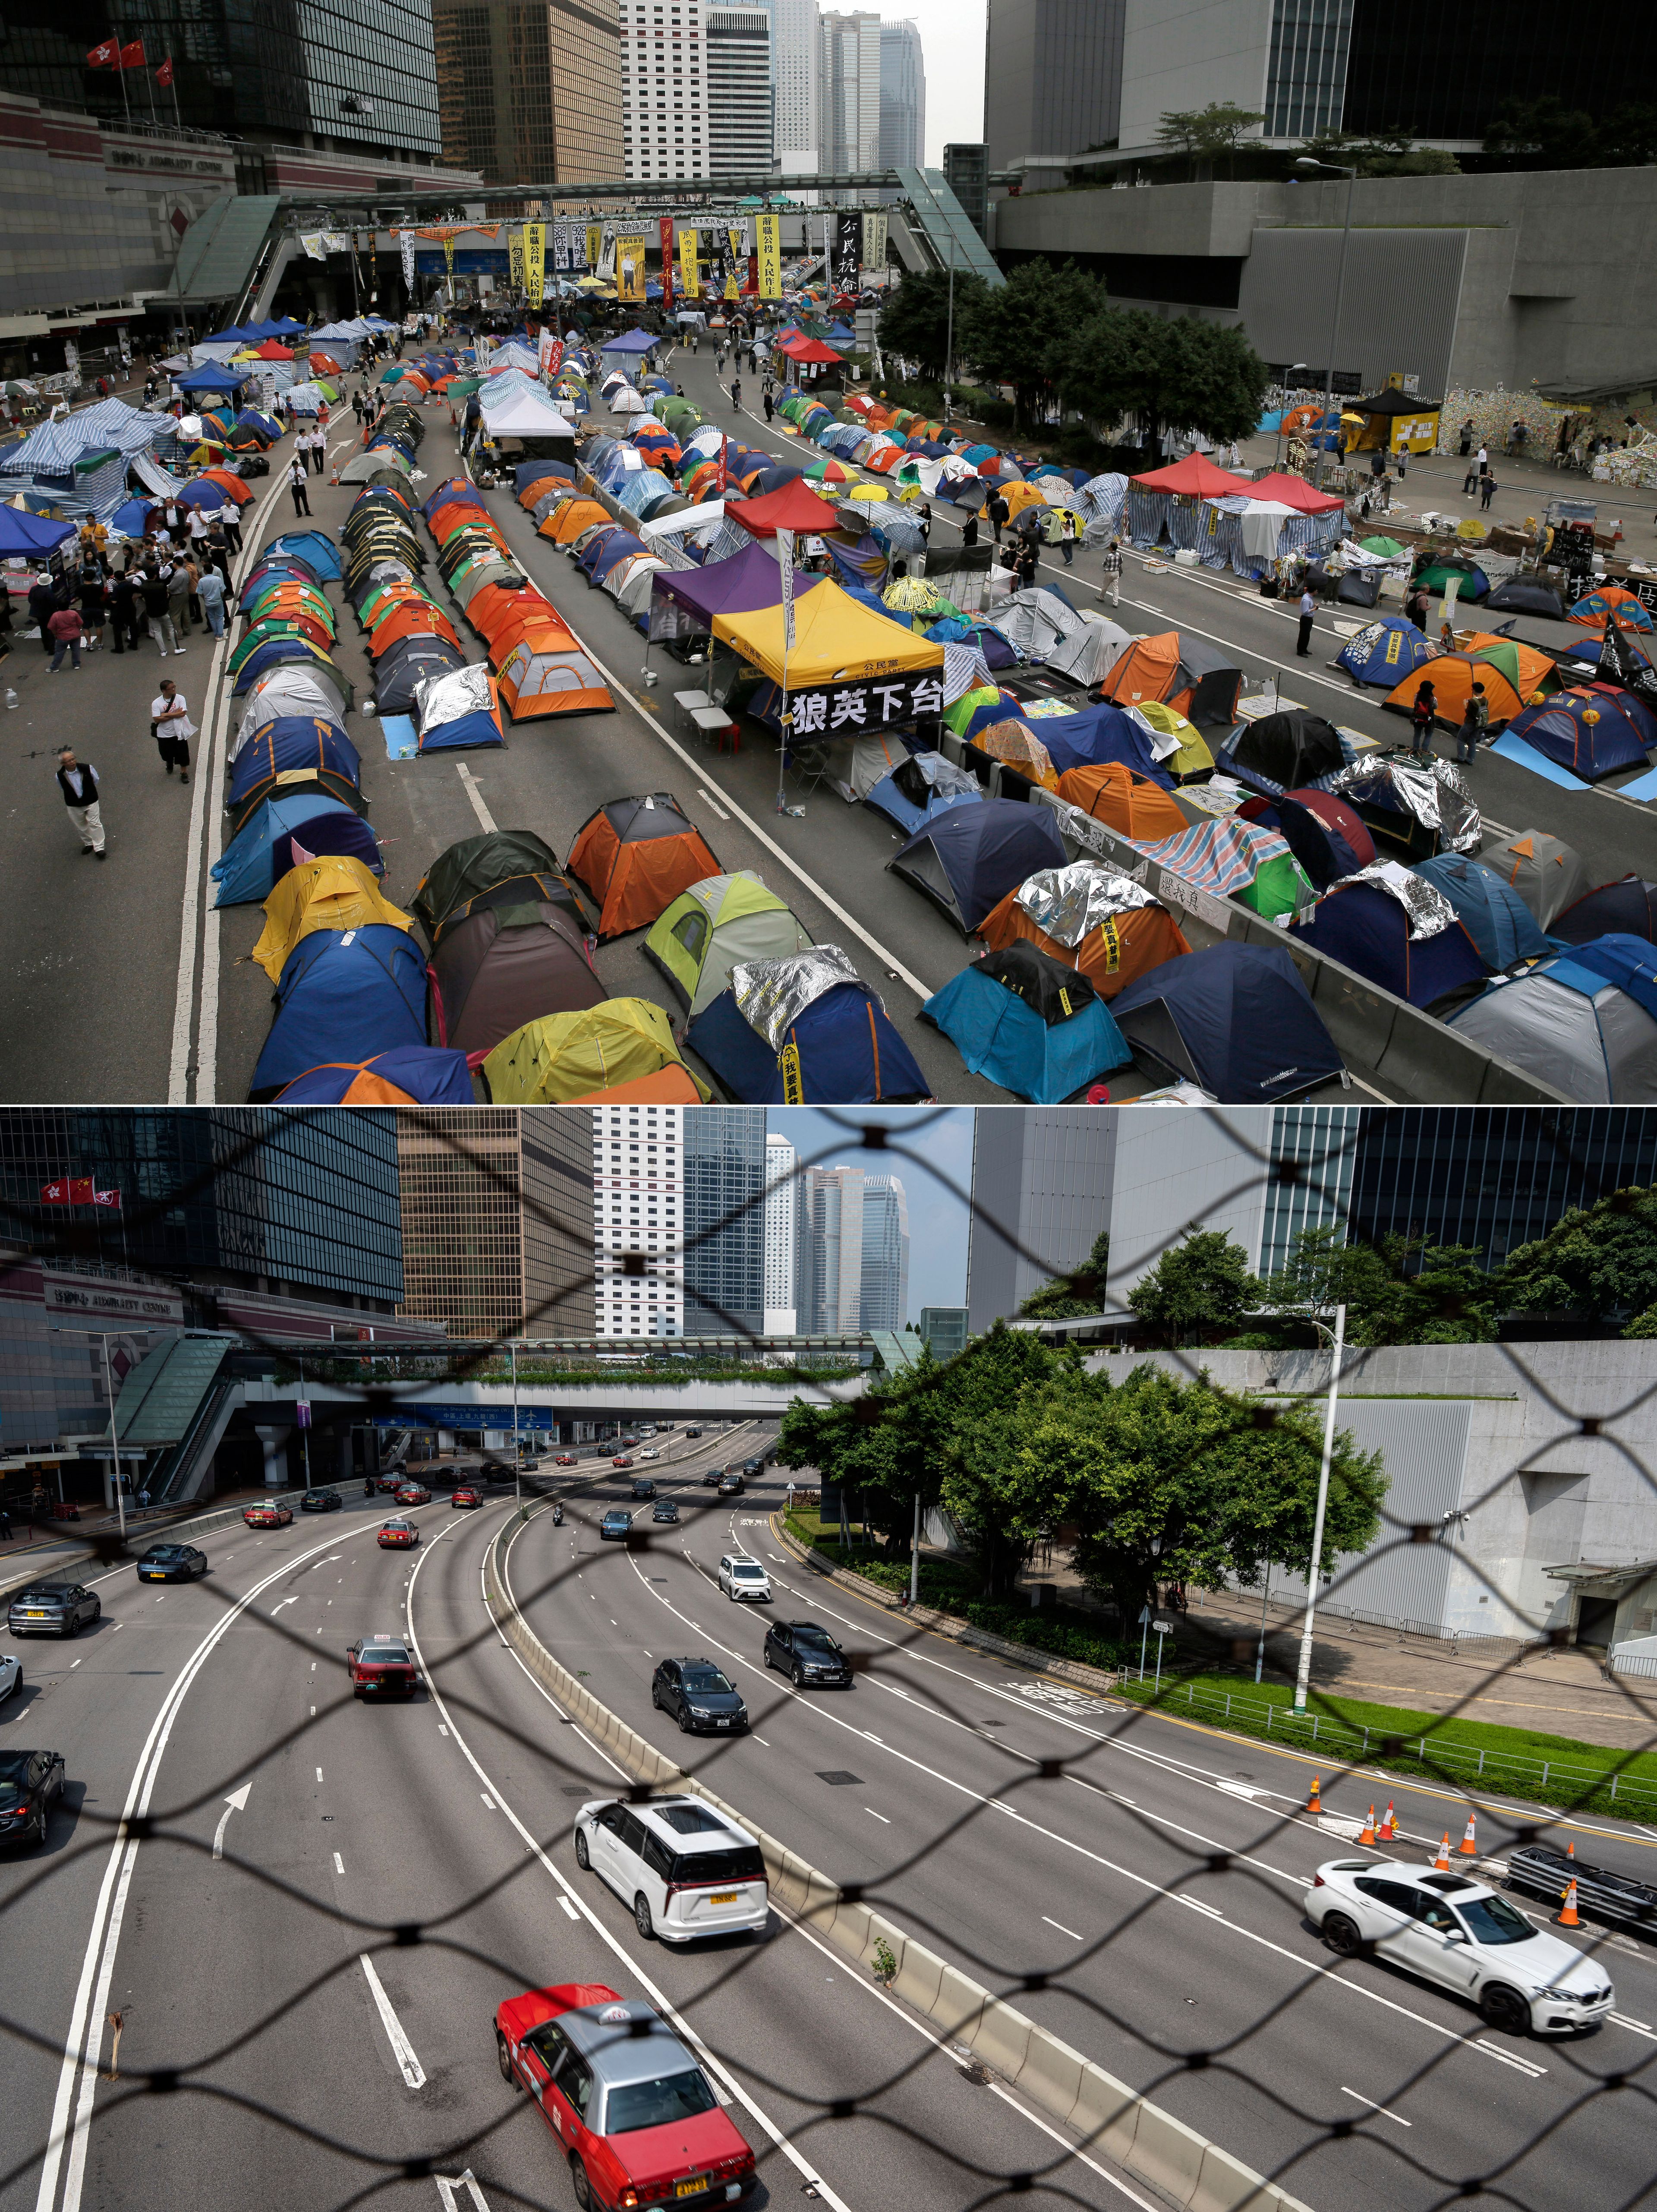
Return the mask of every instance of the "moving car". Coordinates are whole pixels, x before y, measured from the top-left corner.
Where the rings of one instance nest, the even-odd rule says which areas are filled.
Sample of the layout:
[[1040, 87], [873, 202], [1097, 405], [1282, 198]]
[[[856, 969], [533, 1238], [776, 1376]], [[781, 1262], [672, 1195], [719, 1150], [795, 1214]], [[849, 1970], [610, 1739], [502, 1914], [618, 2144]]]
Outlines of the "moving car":
[[60, 1797], [65, 1774], [65, 1762], [60, 1755], [48, 1752], [17, 1749], [0, 1752], [0, 1840], [33, 1843], [38, 1848], [46, 1844], [51, 1804]]
[[399, 1695], [414, 1697], [419, 1677], [407, 1645], [401, 1637], [387, 1632], [367, 1637], [347, 1649], [348, 1668], [355, 1697]]
[[634, 1913], [640, 1935], [677, 1943], [701, 1936], [762, 1932], [768, 1924], [768, 1897], [763, 1858], [754, 1838], [701, 1798], [686, 1796], [652, 1799], [637, 1804], [609, 1798], [584, 1804], [576, 1819], [574, 1844], [578, 1864], [598, 1872]]
[[412, 1482], [405, 1482], [395, 1492], [396, 1502], [405, 1508], [426, 1504], [431, 1502], [432, 1492], [422, 1485]]
[[637, 1431], [624, 1431], [618, 1436], [618, 1443], [624, 1447], [636, 1446], [640, 1440]]
[[656, 1495], [656, 1485], [650, 1477], [635, 1477], [631, 1486], [631, 1494], [635, 1500], [652, 1500]]
[[681, 1518], [677, 1500], [671, 1498], [662, 1498], [655, 1500], [651, 1520], [655, 1523], [677, 1523]]
[[370, 1494], [383, 1493], [393, 1493], [410, 1479], [402, 1470], [389, 1470], [368, 1478], [367, 1487]]
[[796, 1688], [812, 1686], [851, 1686], [854, 1677], [846, 1656], [828, 1628], [810, 1620], [788, 1622], [774, 1621], [768, 1625], [762, 1655], [765, 1665], [789, 1675]]
[[665, 1659], [656, 1667], [652, 1686], [652, 1705], [675, 1717], [683, 1733], [738, 1733], [745, 1730], [750, 1723], [744, 1701], [724, 1673], [710, 1659], [703, 1658]]
[[701, 1426], [692, 1425], [685, 1430], [684, 1434], [687, 1439], [700, 1439], [703, 1433]]
[[0, 1703], [3, 1701], [22, 1688], [24, 1677], [21, 1661], [14, 1653], [0, 1654]]
[[745, 1478], [756, 1480], [763, 1475], [767, 1462], [763, 1455], [750, 1456], [743, 1462], [743, 1472]]
[[377, 1543], [381, 1547], [410, 1547], [420, 1542], [420, 1531], [415, 1524], [402, 1517], [394, 1517], [383, 1524], [378, 1534]]
[[612, 1457], [612, 1467], [618, 1468], [630, 1468], [634, 1463], [632, 1457], [625, 1453], [618, 1453]]
[[708, 1467], [702, 1470], [699, 1479], [702, 1486], [717, 1486], [724, 1481], [727, 1471], [716, 1467]]
[[179, 1544], [163, 1544], [151, 1547], [136, 1563], [137, 1579], [148, 1581], [185, 1580], [204, 1577], [209, 1571], [206, 1553], [191, 1547]]
[[95, 1594], [80, 1584], [42, 1583], [29, 1585], [11, 1595], [7, 1624], [13, 1637], [29, 1634], [74, 1636], [83, 1625], [95, 1624], [101, 1613], [100, 1601]]
[[723, 2108], [695, 2058], [647, 2003], [622, 1999], [605, 1985], [573, 1984], [536, 1990], [502, 2002], [495, 2014], [497, 2058], [504, 2080], [534, 2096], [569, 2166], [573, 2193], [582, 2212], [628, 2212], [643, 2205], [685, 2202], [726, 2204], [740, 2200], [753, 2185], [755, 2154]]
[[734, 1468], [727, 1468], [719, 1479], [718, 1488], [718, 1496], [724, 1497], [740, 1495], [745, 1491], [745, 1481], [744, 1473]]
[[571, 1468], [580, 1464], [576, 1454], [565, 1452], [555, 1455], [554, 1461], [555, 1466], [561, 1468]]
[[473, 1509], [480, 1507], [483, 1502], [481, 1491], [469, 1486], [462, 1486], [455, 1489], [451, 1498], [452, 1507], [457, 1509]]
[[293, 1510], [288, 1504], [271, 1502], [253, 1504], [245, 1509], [242, 1518], [247, 1526], [266, 1528], [288, 1526], [293, 1522]]
[[762, 1563], [744, 1554], [731, 1553], [720, 1559], [718, 1571], [718, 1583], [731, 1600], [769, 1602], [773, 1595], [768, 1572]]
[[656, 1462], [663, 1456], [662, 1452], [653, 1445], [642, 1448], [636, 1455], [641, 1462]]
[[602, 1517], [599, 1527], [600, 1539], [606, 1540], [624, 1540], [631, 1531], [633, 1516], [624, 1509], [616, 1508], [606, 1511]]
[[1584, 1954], [1537, 1927], [1494, 1888], [1467, 1875], [1405, 1863], [1368, 1860], [1325, 1863], [1306, 1893], [1306, 1912], [1339, 1957], [1375, 1956], [1470, 2000], [1492, 2028], [1514, 2034], [1569, 2033], [1598, 2026], [1609, 2012], [1615, 1997], [1604, 1959]]
[[300, 1510], [309, 1512], [327, 1512], [342, 1510], [343, 1501], [338, 1492], [331, 1489], [323, 1488], [308, 1490], [300, 1499]]

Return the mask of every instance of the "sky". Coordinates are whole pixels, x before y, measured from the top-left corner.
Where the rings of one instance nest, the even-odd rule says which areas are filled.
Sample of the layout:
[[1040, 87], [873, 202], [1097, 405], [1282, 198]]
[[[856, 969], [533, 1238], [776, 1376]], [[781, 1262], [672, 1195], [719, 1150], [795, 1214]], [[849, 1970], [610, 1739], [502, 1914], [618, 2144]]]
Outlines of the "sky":
[[[787, 1137], [804, 1163], [822, 1167], [861, 1166], [866, 1174], [895, 1174], [904, 1186], [910, 1229], [909, 1309], [907, 1319], [918, 1322], [922, 1307], [965, 1304], [968, 1214], [974, 1121], [972, 1109], [847, 1109], [829, 1115], [806, 1109], [769, 1109], [767, 1130]], [[865, 1123], [881, 1123], [898, 1133], [889, 1148], [866, 1150], [856, 1134]], [[907, 1123], [914, 1130], [912, 1138], [901, 1134]]]
[[906, 0], [881, 10], [885, 21], [913, 21], [921, 33], [926, 87], [926, 161], [928, 167], [941, 167], [944, 143], [955, 142], [978, 143], [983, 138], [986, 0]]

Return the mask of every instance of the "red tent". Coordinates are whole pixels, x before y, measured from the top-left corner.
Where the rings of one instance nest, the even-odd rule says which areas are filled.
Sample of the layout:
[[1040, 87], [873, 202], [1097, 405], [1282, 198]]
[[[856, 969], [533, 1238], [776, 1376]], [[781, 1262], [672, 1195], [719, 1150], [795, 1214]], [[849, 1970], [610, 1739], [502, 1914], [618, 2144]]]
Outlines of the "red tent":
[[1249, 481], [1223, 471], [1201, 455], [1193, 453], [1175, 464], [1131, 479], [1136, 485], [1153, 491], [1211, 498], [1240, 494], [1256, 495], [1258, 488]]
[[1301, 477], [1291, 472], [1279, 471], [1256, 480], [1246, 487], [1249, 496], [1288, 506], [1302, 514], [1324, 513], [1344, 506], [1342, 497], [1318, 492]]
[[807, 533], [820, 533], [837, 526], [837, 509], [817, 495], [804, 478], [796, 478], [774, 491], [751, 500], [725, 502], [725, 514], [737, 520], [755, 537], [770, 537], [780, 527]]
[[819, 340], [797, 335], [785, 337], [778, 341], [778, 349], [786, 354], [788, 357], [798, 362], [827, 364], [841, 362], [844, 357]]
[[270, 361], [291, 361], [294, 357], [293, 351], [273, 340], [268, 340], [255, 349], [256, 358]]

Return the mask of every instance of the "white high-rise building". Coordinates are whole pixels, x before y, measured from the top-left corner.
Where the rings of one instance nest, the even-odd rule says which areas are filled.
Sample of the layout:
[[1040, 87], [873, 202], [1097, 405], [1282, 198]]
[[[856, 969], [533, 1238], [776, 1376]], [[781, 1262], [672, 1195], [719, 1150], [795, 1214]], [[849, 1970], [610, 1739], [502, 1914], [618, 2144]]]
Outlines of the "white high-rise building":
[[879, 102], [879, 166], [885, 168], [912, 168], [924, 166], [926, 129], [926, 80], [921, 35], [913, 21], [883, 21], [881, 30], [881, 66]]
[[797, 1288], [802, 1334], [856, 1334], [861, 1328], [864, 1176], [861, 1168], [808, 1169], [802, 1182]]
[[[822, 169], [821, 25], [817, 0], [771, 0], [774, 82], [775, 90], [774, 139], [778, 167], [783, 177], [817, 173]], [[802, 195], [808, 204], [816, 204], [816, 193]]]
[[623, 139], [626, 174], [629, 180], [699, 179], [709, 177], [710, 131], [705, 0], [620, 0]]
[[774, 173], [774, 74], [771, 15], [764, 5], [707, 7], [706, 24], [709, 174], [715, 179], [768, 175]]
[[766, 1139], [764, 1226], [764, 1334], [769, 1336], [795, 1334], [798, 1324], [796, 1290], [799, 1210], [796, 1149], [784, 1135], [768, 1132]]
[[862, 1203], [861, 1278], [859, 1291], [859, 1322], [865, 1330], [901, 1331], [906, 1327], [910, 1243], [905, 1188], [897, 1176], [865, 1176]]
[[879, 168], [882, 59], [882, 24], [877, 13], [827, 13], [821, 17], [822, 150], [825, 167], [835, 173], [868, 172]]
[[[600, 1338], [677, 1337], [683, 1334], [683, 1108], [631, 1103], [592, 1109], [596, 1334]], [[628, 1259], [635, 1254], [641, 1263], [638, 1272], [628, 1273]]]

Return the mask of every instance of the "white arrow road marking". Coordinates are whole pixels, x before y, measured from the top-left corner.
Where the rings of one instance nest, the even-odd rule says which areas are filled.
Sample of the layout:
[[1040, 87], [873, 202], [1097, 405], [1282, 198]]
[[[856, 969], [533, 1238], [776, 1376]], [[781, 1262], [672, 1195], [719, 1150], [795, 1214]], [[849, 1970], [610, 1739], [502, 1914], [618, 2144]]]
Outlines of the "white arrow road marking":
[[270, 1617], [275, 1618], [279, 1612], [286, 1607], [293, 1605], [298, 1601], [297, 1596], [290, 1596], [282, 1601], [277, 1607], [272, 1609]]
[[369, 1957], [366, 1953], [359, 1957], [395, 2059], [409, 2087], [416, 2089], [424, 2086], [427, 2078]]
[[444, 2205], [445, 2212], [457, 2212], [460, 2203], [458, 2192], [464, 2189], [475, 2212], [489, 2212], [487, 2201], [469, 2167], [453, 2179], [440, 2176], [434, 2177]]
[[232, 1812], [245, 1810], [251, 1789], [251, 1782], [242, 1785], [225, 1799], [227, 1809], [221, 1818], [215, 1834], [211, 1856], [215, 1860], [222, 1860], [224, 1838]]

